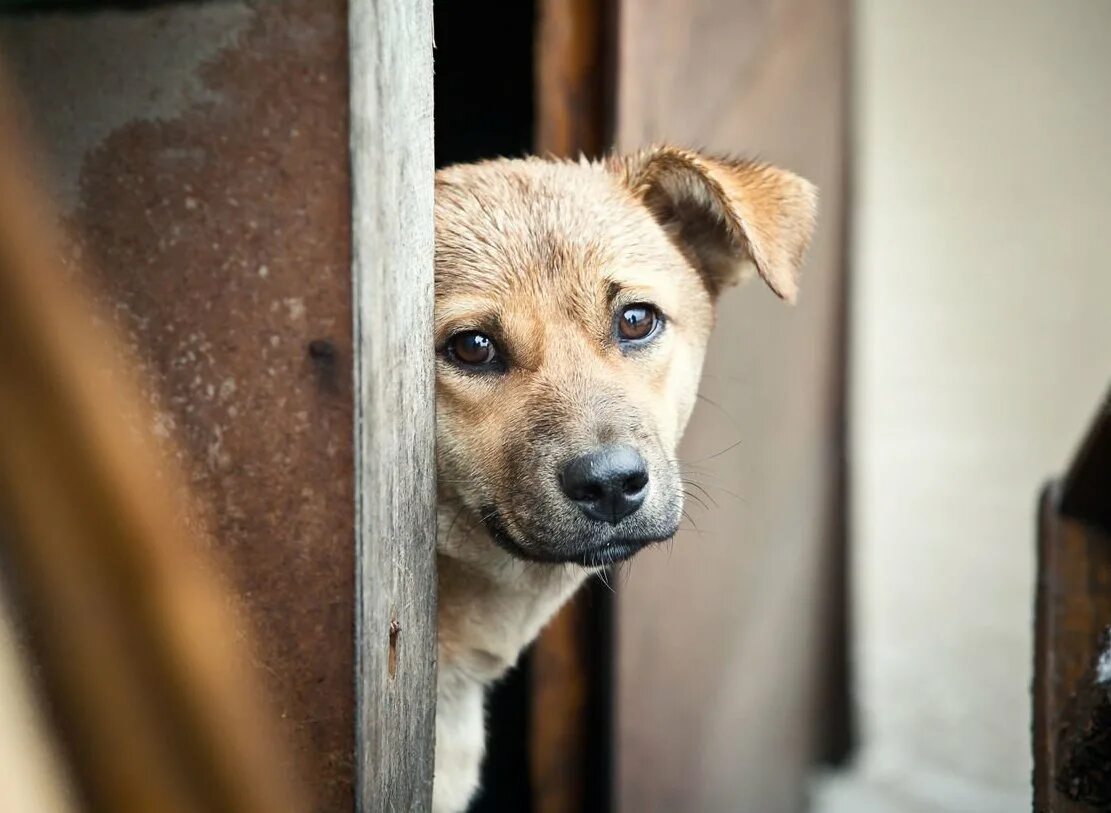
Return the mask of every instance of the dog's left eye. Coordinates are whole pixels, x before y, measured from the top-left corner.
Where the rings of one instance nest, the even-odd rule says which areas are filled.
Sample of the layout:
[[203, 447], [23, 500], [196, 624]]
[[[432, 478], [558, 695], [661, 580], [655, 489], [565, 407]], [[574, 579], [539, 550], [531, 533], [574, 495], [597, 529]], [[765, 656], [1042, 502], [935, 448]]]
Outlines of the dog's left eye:
[[617, 331], [622, 342], [631, 343], [641, 342], [650, 337], [657, 331], [662, 322], [662, 317], [654, 306], [644, 303], [638, 303], [627, 306], [620, 311], [617, 322]]

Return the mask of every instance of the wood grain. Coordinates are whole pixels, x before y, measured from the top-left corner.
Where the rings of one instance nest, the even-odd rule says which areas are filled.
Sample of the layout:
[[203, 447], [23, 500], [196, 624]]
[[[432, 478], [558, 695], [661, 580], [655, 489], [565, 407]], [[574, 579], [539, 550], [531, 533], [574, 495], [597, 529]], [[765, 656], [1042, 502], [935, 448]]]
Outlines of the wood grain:
[[1080, 801], [1107, 797], [1105, 765], [1092, 764], [1093, 745], [1111, 738], [1107, 681], [1098, 674], [1097, 662], [1111, 622], [1111, 532], [1102, 524], [1111, 492], [1111, 409], [1105, 400], [1064, 479], [1045, 486], [1039, 502], [1035, 615], [1033, 760], [1035, 813], [1076, 813], [1099, 808]]
[[583, 154], [596, 157], [611, 146], [613, 76], [613, 8], [611, 3], [594, 0], [541, 0], [537, 3], [539, 16], [536, 43], [536, 84], [535, 147], [538, 153], [567, 157]]
[[349, 22], [351, 93], [351, 129], [356, 421], [357, 577], [356, 651], [358, 810], [363, 811], [424, 811], [430, 806], [433, 774], [436, 656], [434, 395], [432, 334], [433, 274], [432, 11], [430, 0], [351, 0]]
[[748, 810], [775, 813], [804, 809], [811, 762], [829, 748], [830, 728], [843, 727], [845, 639], [830, 620], [844, 612], [843, 441], [844, 307], [850, 6], [845, 0], [624, 0], [619, 4], [616, 139], [623, 150], [661, 141], [760, 158], [796, 171], [819, 186], [818, 229], [802, 271], [799, 305], [788, 308], [757, 283], [723, 295], [705, 366], [701, 394], [679, 455], [687, 477], [711, 494], [686, 503], [690, 517], [670, 550], [645, 552], [634, 560], [616, 598], [616, 809], [634, 813], [677, 810]]

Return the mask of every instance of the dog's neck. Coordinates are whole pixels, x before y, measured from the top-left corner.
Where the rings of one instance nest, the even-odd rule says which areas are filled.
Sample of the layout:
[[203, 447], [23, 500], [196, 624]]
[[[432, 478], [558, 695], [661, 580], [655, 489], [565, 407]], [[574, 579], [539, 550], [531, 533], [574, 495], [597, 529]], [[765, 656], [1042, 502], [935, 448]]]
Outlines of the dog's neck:
[[523, 562], [501, 549], [489, 538], [485, 529], [480, 526], [454, 531], [456, 540], [462, 532], [471, 535], [470, 543], [457, 550], [483, 550], [482, 555], [464, 557], [455, 554], [455, 547], [439, 551], [437, 558], [439, 586], [438, 631], [440, 671], [455, 673], [456, 677], [485, 684], [498, 678], [515, 663], [520, 653], [536, 636], [551, 617], [591, 573], [579, 565]]

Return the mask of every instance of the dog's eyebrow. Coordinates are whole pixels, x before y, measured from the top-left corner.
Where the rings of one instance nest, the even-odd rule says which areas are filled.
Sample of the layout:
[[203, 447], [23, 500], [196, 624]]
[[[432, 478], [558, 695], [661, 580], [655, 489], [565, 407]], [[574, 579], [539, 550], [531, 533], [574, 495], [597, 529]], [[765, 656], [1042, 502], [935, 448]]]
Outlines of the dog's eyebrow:
[[444, 342], [451, 336], [462, 331], [478, 331], [489, 335], [497, 341], [504, 339], [504, 325], [498, 314], [486, 311], [469, 314], [462, 314], [452, 317], [439, 327], [436, 332], [437, 344]]
[[618, 283], [616, 281], [610, 280], [607, 286], [607, 303], [611, 305], [621, 293], [624, 288]]

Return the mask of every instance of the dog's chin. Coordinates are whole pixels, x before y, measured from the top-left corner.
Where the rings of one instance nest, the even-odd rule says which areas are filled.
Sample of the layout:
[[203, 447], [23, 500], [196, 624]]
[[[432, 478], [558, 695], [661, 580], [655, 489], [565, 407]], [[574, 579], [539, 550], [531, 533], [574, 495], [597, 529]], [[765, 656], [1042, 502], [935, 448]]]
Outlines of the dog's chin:
[[650, 545], [671, 539], [678, 529], [674, 528], [666, 532], [626, 537], [615, 537], [590, 547], [565, 551], [555, 550], [521, 541], [506, 528], [496, 510], [488, 509], [483, 511], [484, 522], [491, 539], [501, 548], [513, 556], [524, 561], [549, 564], [575, 564], [590, 569], [603, 567], [624, 561]]

